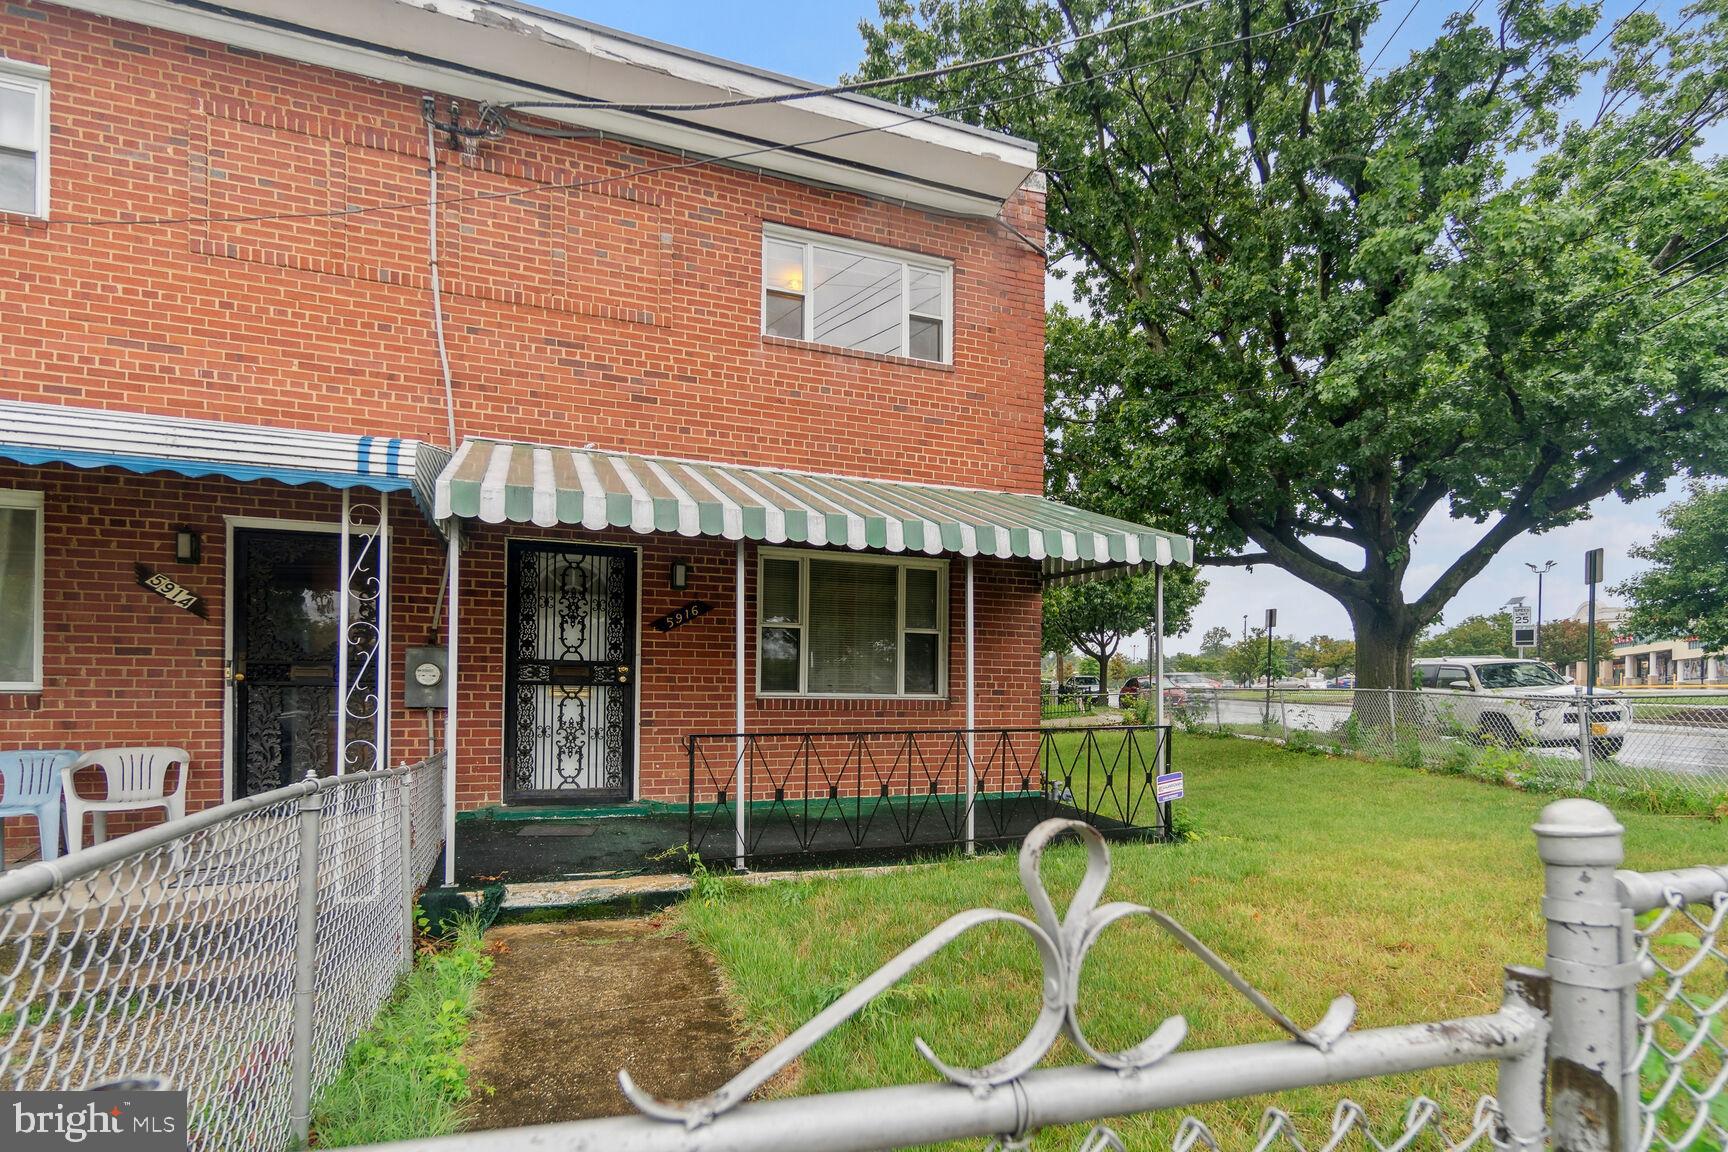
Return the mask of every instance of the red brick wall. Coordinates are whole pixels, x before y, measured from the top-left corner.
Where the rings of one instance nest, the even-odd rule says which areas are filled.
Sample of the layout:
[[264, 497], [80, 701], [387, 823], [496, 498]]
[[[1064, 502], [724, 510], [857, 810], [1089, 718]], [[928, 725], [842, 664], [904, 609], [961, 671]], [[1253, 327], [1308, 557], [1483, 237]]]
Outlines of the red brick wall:
[[[1043, 260], [999, 223], [950, 218], [717, 166], [629, 178], [629, 171], [679, 158], [617, 141], [553, 141], [517, 136], [462, 157], [440, 150], [447, 316], [461, 433], [1033, 491], [1041, 487]], [[52, 68], [52, 226], [0, 215], [0, 394], [91, 405], [443, 439], [442, 389], [431, 336], [423, 208], [333, 218], [108, 228], [72, 224], [129, 215], [170, 218], [320, 211], [423, 200], [426, 192], [421, 93], [25, 0], [0, 7], [0, 53]], [[952, 368], [816, 348], [759, 335], [760, 236], [766, 220], [951, 258], [955, 264], [955, 361]], [[1020, 195], [1005, 215], [1023, 234], [1042, 235], [1042, 196]], [[567, 182], [622, 177], [575, 193], [537, 190], [532, 181]]]
[[[1041, 488], [1043, 260], [999, 223], [945, 217], [718, 166], [626, 179], [578, 192], [537, 191], [532, 182], [593, 180], [677, 158], [621, 142], [510, 139], [462, 157], [440, 150], [447, 319], [461, 433], [1027, 491]], [[423, 209], [268, 222], [96, 227], [74, 221], [326, 210], [422, 199], [426, 193], [419, 93], [25, 0], [0, 7], [0, 54], [52, 68], [52, 225], [0, 214], [0, 397], [443, 440], [442, 388], [431, 333]], [[47, 685], [41, 694], [0, 696], [0, 747], [184, 742], [197, 764], [190, 791], [194, 808], [221, 798], [224, 514], [334, 520], [338, 497], [328, 489], [0, 465], [0, 485], [47, 491]], [[760, 234], [770, 221], [940, 256], [955, 262], [955, 364], [939, 366], [813, 347], [759, 335]], [[644, 622], [693, 597], [715, 602], [715, 613], [664, 637], [643, 626], [642, 795], [669, 798], [684, 793], [684, 732], [732, 728], [732, 545], [612, 533], [602, 538], [644, 546]], [[482, 529], [465, 561], [461, 802], [467, 807], [500, 798], [503, 530]], [[1036, 723], [1038, 599], [1032, 564], [978, 561], [979, 724]], [[751, 701], [751, 728], [958, 727], [962, 722], [961, 563], [954, 561], [949, 702], [909, 704]], [[393, 561], [397, 647], [426, 636], [442, 567], [441, 542], [400, 498]], [[208, 622], [178, 612], [134, 584], [132, 563], [158, 564], [208, 599]], [[205, 560], [194, 570], [170, 564], [171, 528], [184, 522], [204, 530]], [[1021, 194], [1003, 214], [1023, 234], [1042, 235], [1042, 196]], [[424, 716], [397, 714], [395, 758], [425, 750]], [[671, 556], [694, 559], [697, 581], [683, 594], [664, 586]], [[34, 838], [9, 825], [11, 851]]]

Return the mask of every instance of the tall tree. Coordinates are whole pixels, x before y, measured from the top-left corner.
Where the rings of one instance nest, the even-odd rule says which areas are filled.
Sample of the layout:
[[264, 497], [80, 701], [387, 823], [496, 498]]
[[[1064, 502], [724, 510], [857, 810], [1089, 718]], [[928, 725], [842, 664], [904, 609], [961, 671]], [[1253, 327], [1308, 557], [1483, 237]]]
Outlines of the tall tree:
[[1224, 659], [1225, 671], [1235, 683], [1246, 686], [1265, 682], [1269, 676], [1273, 680], [1286, 676], [1289, 671], [1287, 648], [1275, 641], [1268, 646], [1264, 630], [1256, 628], [1247, 639], [1239, 641], [1228, 650]]
[[[1589, 628], [1587, 622], [1566, 618], [1544, 621], [1541, 631], [1542, 659], [1566, 672], [1587, 659]], [[1611, 658], [1613, 642], [1612, 632], [1607, 625], [1599, 622], [1596, 627], [1596, 652], [1599, 661]]]
[[1662, 511], [1665, 530], [1648, 543], [1631, 548], [1631, 555], [1650, 562], [1653, 567], [1615, 588], [1615, 594], [1626, 598], [1630, 610], [1622, 625], [1625, 631], [1654, 638], [1694, 636], [1709, 654], [1728, 652], [1728, 486], [1693, 485], [1687, 497]]
[[[1728, 456], [1728, 321], [1719, 302], [1728, 220], [1728, 169], [1697, 154], [1699, 133], [1728, 111], [1724, 45], [1728, 0], [1702, 0], [1672, 25], [1641, 9], [1586, 46], [1601, 4], [1512, 0], [1449, 15], [1435, 41], [1382, 71], [1370, 70], [1363, 45], [1380, 7], [1332, 0], [1220, 0], [1014, 61], [895, 85], [890, 96], [1037, 140], [1048, 185], [1049, 256], [1056, 274], [1069, 274], [1084, 315], [1057, 309], [1049, 319], [1047, 360], [1048, 486], [1054, 496], [1195, 532], [1207, 564], [1279, 566], [1337, 599], [1351, 616], [1363, 686], [1406, 686], [1415, 638], [1512, 538], [1584, 518], [1593, 499], [1653, 493], [1680, 469], [1703, 471]], [[878, 23], [865, 25], [864, 77], [881, 77], [1090, 34], [1152, 12], [1161, 0], [882, 0]], [[1428, 516], [1449, 512], [1484, 526], [1425, 586], [1407, 589], [1413, 536]], [[1591, 71], [1601, 76], [1601, 99], [1576, 117], [1573, 101]], [[1509, 157], [1527, 174], [1508, 179]]]
[[1229, 648], [1233, 641], [1233, 633], [1229, 628], [1222, 626], [1213, 626], [1204, 633], [1199, 644], [1199, 655], [1211, 657], [1219, 657]]
[[[1055, 585], [1045, 590], [1043, 601], [1043, 643], [1046, 651], [1079, 651], [1096, 662], [1101, 678], [1101, 688], [1108, 692], [1111, 660], [1128, 635], [1148, 630], [1156, 616], [1155, 580], [1147, 574], [1082, 583]], [[1191, 569], [1170, 570], [1165, 581], [1165, 633], [1177, 636], [1188, 630], [1192, 612], [1204, 592], [1205, 584]]]

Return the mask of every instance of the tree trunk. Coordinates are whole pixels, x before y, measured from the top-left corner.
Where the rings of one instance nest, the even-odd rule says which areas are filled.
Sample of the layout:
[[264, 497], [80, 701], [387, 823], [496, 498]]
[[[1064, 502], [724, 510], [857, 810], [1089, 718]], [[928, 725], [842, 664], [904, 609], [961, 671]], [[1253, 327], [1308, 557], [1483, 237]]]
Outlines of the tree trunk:
[[1352, 619], [1356, 645], [1355, 669], [1358, 688], [1411, 689], [1411, 671], [1416, 635], [1420, 629], [1403, 605], [1388, 612], [1383, 606], [1365, 602], [1345, 604]]

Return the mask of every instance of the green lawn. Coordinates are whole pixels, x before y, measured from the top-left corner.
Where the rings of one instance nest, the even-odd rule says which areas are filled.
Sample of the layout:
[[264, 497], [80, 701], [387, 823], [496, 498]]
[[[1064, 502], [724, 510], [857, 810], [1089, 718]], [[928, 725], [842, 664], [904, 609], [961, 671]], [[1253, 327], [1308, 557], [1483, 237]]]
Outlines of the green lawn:
[[[1242, 740], [1178, 736], [1174, 763], [1186, 772], [1185, 816], [1197, 823], [1199, 838], [1181, 845], [1113, 845], [1114, 871], [1105, 898], [1151, 903], [1178, 918], [1302, 1023], [1314, 1023], [1336, 993], [1355, 995], [1363, 1028], [1494, 1010], [1503, 964], [1539, 962], [1543, 932], [1538, 910], [1541, 876], [1529, 827], [1547, 798], [1392, 766], [1306, 755]], [[1009, 855], [997, 855], [882, 876], [728, 890], [723, 900], [684, 904], [679, 925], [716, 957], [755, 1043], [780, 1038], [947, 915], [982, 904], [1030, 914]], [[921, 1035], [947, 1060], [978, 1065], [1009, 1051], [1035, 1016], [1038, 966], [1029, 940], [1004, 925], [971, 933], [860, 1018], [816, 1046], [783, 1092], [808, 1093], [935, 1079], [912, 1048]], [[1082, 983], [1083, 1022], [1095, 1044], [1126, 1048], [1170, 1013], [1188, 1016], [1191, 1048], [1280, 1038], [1273, 1027], [1147, 922], [1117, 924], [1091, 954]], [[1420, 1091], [1441, 1100], [1453, 1124], [1463, 1127], [1478, 1094], [1492, 1089], [1493, 1069], [1480, 1066], [1287, 1095], [1277, 1102], [1295, 1115], [1305, 1137], [1317, 1137], [1342, 1094], [1367, 1106], [1382, 1136], [1392, 1131], [1410, 1097]], [[1626, 812], [1630, 867], [1658, 868], [1725, 859], [1728, 847], [1721, 825], [1701, 819]], [[1227, 1146], [1248, 1146], [1265, 1100], [1197, 1109]], [[1180, 1116], [1164, 1114], [1117, 1124], [1131, 1147], [1166, 1147]], [[1049, 857], [1045, 868], [1060, 908], [1080, 873], [1080, 853], [1064, 847]], [[1040, 1146], [1076, 1147], [1082, 1131], [1049, 1135]], [[1080, 1055], [1064, 1042], [1051, 1062], [1074, 1063]]]

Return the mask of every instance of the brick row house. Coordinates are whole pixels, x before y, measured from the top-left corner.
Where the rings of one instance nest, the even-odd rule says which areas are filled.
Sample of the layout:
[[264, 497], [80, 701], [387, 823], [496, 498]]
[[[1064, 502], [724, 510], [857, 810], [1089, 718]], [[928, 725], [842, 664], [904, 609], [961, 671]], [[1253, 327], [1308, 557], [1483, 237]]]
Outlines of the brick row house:
[[[849, 93], [795, 97], [810, 85], [512, 3], [415, 4], [397, 0], [10, 0], [0, 12], [0, 749], [167, 745], [188, 750], [187, 802], [194, 810], [319, 774], [415, 760], [448, 747], [452, 812], [736, 804], [709, 772], [696, 785], [691, 736], [875, 732], [1021, 730], [1038, 726], [1041, 583], [1189, 562], [1189, 541], [1042, 499], [1043, 197], [1031, 144]], [[812, 782], [805, 776], [748, 786], [752, 801], [876, 790], [875, 780]], [[11, 823], [8, 855], [34, 852], [33, 830]]]

